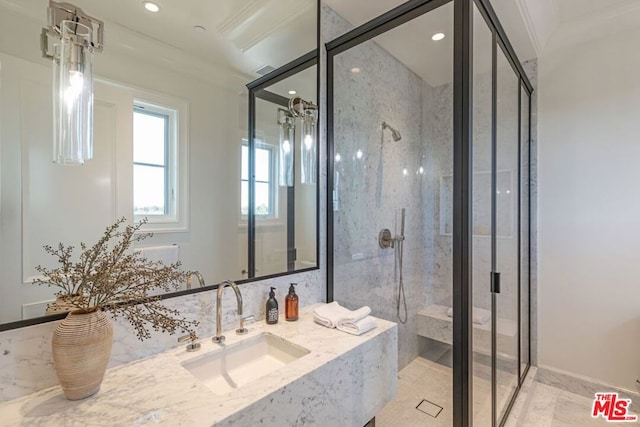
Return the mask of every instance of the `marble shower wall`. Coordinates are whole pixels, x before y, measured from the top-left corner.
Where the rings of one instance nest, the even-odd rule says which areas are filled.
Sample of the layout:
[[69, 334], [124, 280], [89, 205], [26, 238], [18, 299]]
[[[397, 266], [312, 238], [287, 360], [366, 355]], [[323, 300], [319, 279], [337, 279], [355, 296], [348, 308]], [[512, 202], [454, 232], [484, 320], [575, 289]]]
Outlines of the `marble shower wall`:
[[[432, 87], [375, 43], [374, 39], [336, 56], [334, 65], [335, 143], [340, 159], [336, 164], [338, 210], [334, 212], [335, 262], [334, 292], [336, 300], [352, 308], [368, 304], [377, 316], [397, 322], [398, 262], [393, 250], [378, 249], [377, 238], [380, 228], [394, 229], [401, 207], [407, 209], [404, 275], [409, 315], [408, 324], [399, 326], [399, 366], [403, 367], [420, 352], [420, 340], [416, 334], [413, 318], [418, 311], [431, 304], [452, 306], [452, 174], [453, 170], [452, 83]], [[502, 77], [498, 86], [498, 189], [503, 190], [498, 200], [497, 223], [497, 261], [504, 280], [498, 316], [517, 323], [517, 185], [517, 90], [509, 78], [510, 68], [501, 66]], [[476, 198], [473, 245], [474, 307], [491, 309], [490, 276], [491, 264], [490, 213], [491, 181], [491, 72], [476, 75], [474, 96], [487, 92], [489, 104], [474, 104], [474, 193]], [[532, 98], [532, 254], [532, 304], [535, 304], [535, 242], [536, 176], [535, 172], [536, 96], [535, 91]], [[327, 7], [324, 16], [335, 34], [344, 34], [351, 25]], [[394, 143], [388, 131], [381, 132], [381, 121], [386, 121], [401, 132], [403, 139]], [[535, 61], [528, 61], [524, 66], [535, 86]], [[535, 315], [532, 320], [532, 359], [535, 363]], [[352, 73], [352, 68], [361, 68], [359, 73]], [[416, 173], [422, 166], [424, 174]]]
[[530, 242], [531, 250], [530, 277], [530, 305], [531, 323], [530, 327], [531, 343], [531, 364], [537, 366], [537, 299], [538, 243], [538, 229], [537, 225], [538, 201], [537, 170], [538, 158], [537, 149], [538, 145], [537, 141], [538, 81], [538, 62], [536, 58], [523, 62], [523, 67], [534, 89], [531, 98], [531, 122], [530, 159], [530, 198], [531, 202], [530, 213], [530, 217], [531, 237]]
[[[339, 159], [335, 163], [338, 207], [334, 212], [334, 291], [336, 300], [350, 308], [369, 305], [374, 315], [397, 322], [397, 307], [399, 264], [396, 249], [379, 249], [378, 232], [386, 227], [394, 234], [400, 233], [400, 211], [406, 209], [403, 273], [408, 315], [408, 323], [399, 326], [399, 368], [404, 367], [420, 353], [420, 342], [415, 325], [415, 314], [433, 302], [432, 290], [436, 282], [451, 274], [450, 253], [435, 254], [444, 250], [435, 243], [433, 230], [438, 228], [439, 178], [445, 170], [451, 172], [451, 130], [451, 112], [441, 110], [451, 103], [445, 100], [451, 91], [434, 89], [372, 40], [335, 56], [334, 63], [335, 152]], [[340, 35], [349, 24], [334, 13], [329, 20]], [[380, 127], [383, 120], [401, 132], [402, 140], [393, 141], [391, 132]], [[360, 68], [360, 72], [351, 72], [355, 68]], [[404, 317], [402, 306], [399, 314]]]
[[[516, 195], [518, 176], [516, 165], [517, 145], [506, 141], [517, 141], [517, 90], [513, 90], [513, 85], [498, 84], [498, 114], [510, 111], [509, 120], [497, 120], [498, 140], [498, 168], [497, 186], [501, 193], [498, 197], [497, 228], [497, 258], [502, 277], [502, 292], [500, 296], [499, 317], [517, 321], [517, 199]], [[490, 98], [484, 99], [491, 89], [491, 74], [483, 73], [474, 76], [474, 143], [473, 148], [474, 192], [473, 279], [473, 306], [491, 310], [490, 276], [491, 266], [490, 212], [491, 130]], [[433, 201], [438, 205], [436, 223], [432, 231], [434, 235], [436, 264], [433, 294], [433, 303], [452, 307], [451, 262], [446, 262], [452, 255], [452, 240], [449, 225], [452, 220], [452, 203], [443, 197], [449, 194], [447, 186], [452, 185], [452, 150], [439, 148], [437, 157], [440, 168], [440, 198]], [[430, 126], [434, 126], [435, 143], [437, 147], [449, 148], [452, 140], [451, 114], [452, 108], [451, 83], [433, 89], [438, 108], [427, 114], [425, 119]], [[532, 174], [531, 178], [532, 206], [532, 252], [535, 252], [535, 142], [532, 142]], [[535, 141], [536, 93], [532, 97], [532, 140]], [[523, 64], [532, 82], [535, 78], [535, 61], [528, 61]], [[535, 274], [535, 263], [532, 259], [532, 275]], [[522, 168], [526, 170], [527, 164], [523, 158]], [[527, 197], [524, 190], [521, 197]]]

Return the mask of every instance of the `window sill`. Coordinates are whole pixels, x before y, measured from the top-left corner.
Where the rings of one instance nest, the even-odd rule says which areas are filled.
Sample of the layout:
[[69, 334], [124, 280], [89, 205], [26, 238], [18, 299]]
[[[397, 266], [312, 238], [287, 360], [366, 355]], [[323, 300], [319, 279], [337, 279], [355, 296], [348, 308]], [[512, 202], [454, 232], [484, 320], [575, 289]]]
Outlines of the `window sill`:
[[[256, 229], [269, 230], [269, 229], [278, 230], [286, 228], [286, 223], [281, 220], [276, 220], [270, 219], [272, 220], [257, 220], [255, 225]], [[248, 222], [244, 221], [238, 224], [238, 228], [241, 230], [245, 230], [248, 229]]]
[[[150, 232], [155, 233], [169, 233], [188, 232], [189, 230], [188, 226], [185, 221], [183, 221], [172, 219], [154, 219], [147, 217], [149, 221], [141, 227], [140, 232], [146, 233]], [[136, 224], [146, 217], [141, 216], [136, 216], [134, 220]]]

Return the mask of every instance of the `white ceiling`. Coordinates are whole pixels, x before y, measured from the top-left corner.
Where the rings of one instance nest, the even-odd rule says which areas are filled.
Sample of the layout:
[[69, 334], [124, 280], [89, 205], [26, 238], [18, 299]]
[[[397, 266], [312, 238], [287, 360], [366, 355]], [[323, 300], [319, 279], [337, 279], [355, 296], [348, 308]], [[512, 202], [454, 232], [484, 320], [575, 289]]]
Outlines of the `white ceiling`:
[[[156, 13], [145, 11], [141, 0], [69, 0], [89, 15], [105, 22], [105, 49], [111, 48], [118, 42], [118, 48], [131, 49], [118, 33], [124, 28], [134, 35], [149, 42], [157, 41], [211, 64], [255, 77], [254, 71], [266, 65], [270, 65], [276, 68], [316, 48], [316, 5], [315, 0], [162, 0], [154, 0], [160, 7], [160, 11]], [[46, 26], [46, 11], [49, 0], [0, 0], [0, 6], [42, 22], [42, 26]], [[196, 25], [206, 27], [206, 33], [196, 33], [193, 29]]]
[[359, 26], [388, 11], [398, 6], [407, 0], [324, 0], [322, 1], [337, 12], [355, 27]]
[[546, 52], [552, 51], [557, 49], [570, 47], [576, 44], [599, 38], [612, 33], [640, 27], [640, 1], [636, 0], [515, 0], [521, 13], [522, 21], [535, 48], [536, 56], [540, 57]]
[[[315, 0], [156, 0], [161, 9], [159, 13], [149, 13], [142, 6], [142, 0], [71, 0], [87, 13], [105, 21], [106, 48], [117, 43], [121, 49], [132, 49], [126, 38], [115, 34], [120, 27], [149, 43], [160, 42], [173, 48], [172, 52], [178, 52], [235, 72], [252, 79], [257, 76], [254, 71], [266, 65], [277, 67], [315, 48], [316, 26]], [[609, 32], [640, 25], [640, 0], [490, 0], [520, 59], [524, 60], [539, 56], [547, 49], [553, 49], [597, 37], [604, 31]], [[375, 41], [429, 83], [435, 86], [451, 80], [452, 54], [452, 2], [378, 37]], [[324, 0], [354, 26], [360, 25], [401, 4], [404, 0]], [[0, 0], [0, 6], [18, 12], [44, 24], [48, 0]], [[433, 42], [430, 37], [437, 32], [445, 32], [445, 40]], [[197, 34], [192, 30], [196, 24], [208, 29], [204, 34]]]
[[[373, 39], [376, 43], [404, 64], [432, 86], [437, 86], [451, 82], [453, 75], [453, 1]], [[404, 2], [396, 0], [324, 0], [327, 4], [356, 27]], [[515, 31], [518, 27], [522, 28], [522, 20], [518, 7], [513, 0], [494, 0], [496, 6], [499, 10], [500, 18], [508, 21], [503, 24], [519, 57], [523, 60], [535, 57], [535, 51], [526, 30]], [[445, 33], [445, 39], [436, 42], [431, 39], [432, 35], [439, 32]], [[485, 60], [480, 57], [481, 67], [490, 65], [490, 56]]]
[[[640, 26], [640, 0], [491, 0], [492, 5], [516, 53], [521, 61], [542, 56], [545, 52], [594, 39], [610, 33]], [[374, 39], [377, 43], [432, 85], [437, 85], [451, 81], [452, 18], [451, 3]], [[397, 0], [325, 0], [325, 2], [356, 27], [404, 2]], [[437, 31], [444, 32], [448, 37], [438, 44], [431, 41], [430, 36]]]
[[555, 0], [556, 5], [561, 23], [566, 22], [595, 13], [601, 13], [607, 10], [611, 10], [624, 3], [629, 3], [629, 0]]

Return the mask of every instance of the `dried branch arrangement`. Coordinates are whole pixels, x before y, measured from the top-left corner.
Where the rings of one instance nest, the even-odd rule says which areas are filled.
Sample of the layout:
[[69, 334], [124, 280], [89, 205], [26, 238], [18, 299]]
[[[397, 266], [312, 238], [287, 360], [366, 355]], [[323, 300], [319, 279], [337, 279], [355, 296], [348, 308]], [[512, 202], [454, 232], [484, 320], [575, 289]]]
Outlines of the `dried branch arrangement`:
[[189, 321], [178, 312], [163, 305], [159, 296], [148, 296], [159, 290], [167, 292], [174, 290], [186, 279], [186, 273], [179, 271], [180, 262], [166, 265], [161, 262], [149, 261], [138, 252], [132, 250], [132, 245], [153, 235], [149, 233], [139, 233], [140, 228], [148, 221], [143, 219], [136, 225], [127, 225], [121, 229], [127, 218], [123, 217], [112, 225], [107, 227], [102, 237], [91, 248], [81, 242], [80, 247], [82, 251], [77, 261], [72, 260], [74, 247], [61, 244], [56, 248], [49, 246], [43, 246], [46, 252], [58, 258], [59, 268], [50, 269], [41, 266], [35, 267], [46, 279], [36, 279], [34, 283], [57, 287], [61, 289], [56, 295], [61, 296], [73, 296], [68, 301], [80, 311], [88, 313], [98, 309], [111, 312], [115, 317], [124, 316], [134, 328], [139, 339], [143, 340], [151, 337], [149, 326], [154, 330], [173, 334], [179, 330], [190, 334], [192, 328], [198, 325], [198, 321]]

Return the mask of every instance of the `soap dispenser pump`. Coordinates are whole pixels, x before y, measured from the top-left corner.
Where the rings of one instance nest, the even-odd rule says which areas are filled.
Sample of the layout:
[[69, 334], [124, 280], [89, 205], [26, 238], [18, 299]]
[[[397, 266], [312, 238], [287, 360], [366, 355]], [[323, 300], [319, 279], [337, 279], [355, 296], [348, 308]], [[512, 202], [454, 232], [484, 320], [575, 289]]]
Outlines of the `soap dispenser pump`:
[[296, 286], [296, 283], [291, 283], [290, 285], [289, 292], [285, 299], [285, 319], [288, 321], [294, 321], [298, 320], [298, 315], [299, 299], [296, 294], [294, 286]]
[[266, 324], [278, 324], [278, 304], [275, 298], [275, 287], [270, 287], [271, 290], [269, 294], [269, 298], [266, 303]]

